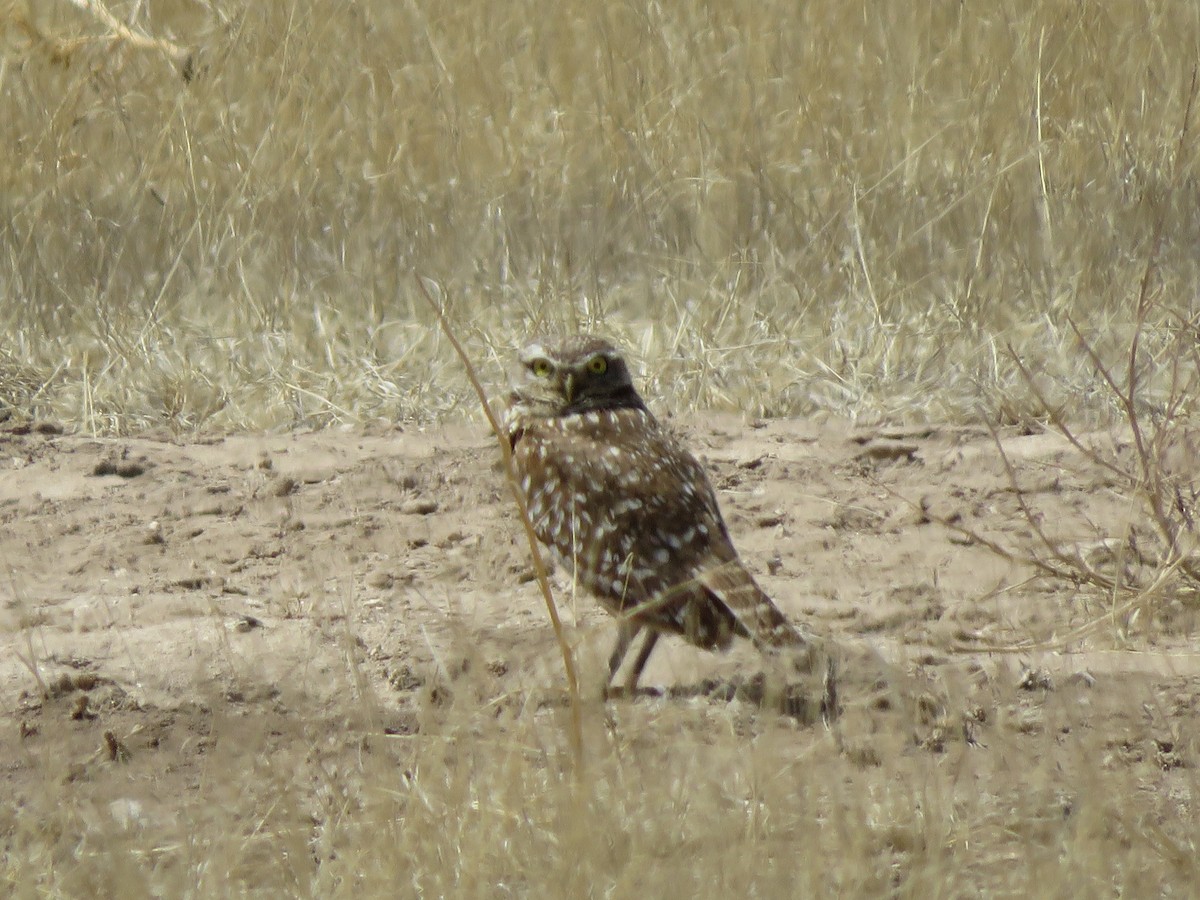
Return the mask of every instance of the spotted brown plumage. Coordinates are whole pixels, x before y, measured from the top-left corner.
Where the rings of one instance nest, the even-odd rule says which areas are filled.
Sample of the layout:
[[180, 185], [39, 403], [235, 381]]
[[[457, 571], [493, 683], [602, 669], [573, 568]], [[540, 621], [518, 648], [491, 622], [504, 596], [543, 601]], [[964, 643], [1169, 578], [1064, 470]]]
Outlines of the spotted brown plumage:
[[746, 637], [762, 650], [786, 647], [807, 651], [810, 640], [790, 624], [741, 563], [720, 512], [714, 492], [700, 462], [650, 413], [633, 386], [626, 362], [614, 345], [589, 335], [535, 340], [521, 351], [514, 374], [505, 427], [535, 533], [557, 559], [619, 621], [617, 641], [608, 663], [610, 685], [633, 641], [643, 629], [647, 633], [624, 683], [632, 692], [661, 634], [677, 634], [704, 649], [727, 649], [735, 636]]

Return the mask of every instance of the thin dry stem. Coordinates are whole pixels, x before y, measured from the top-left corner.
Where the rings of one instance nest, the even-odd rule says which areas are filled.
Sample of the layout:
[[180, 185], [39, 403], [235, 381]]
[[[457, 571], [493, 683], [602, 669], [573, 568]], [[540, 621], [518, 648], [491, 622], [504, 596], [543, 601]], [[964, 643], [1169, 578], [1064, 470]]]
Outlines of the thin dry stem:
[[547, 570], [513, 462], [510, 444], [492, 408], [486, 392], [478, 378], [471, 360], [458, 340], [443, 311], [425, 285], [421, 275], [414, 273], [416, 284], [436, 316], [439, 325], [462, 362], [499, 447], [507, 483], [527, 538], [534, 570], [563, 660], [571, 708], [571, 744], [577, 767], [583, 767], [582, 717], [578, 681], [573, 654], [565, 635], [550, 584]]
[[1070, 556], [1061, 549], [1060, 543], [1050, 538], [1042, 526], [1041, 521], [1028, 504], [1019, 483], [1015, 469], [1005, 450], [997, 430], [989, 420], [985, 419], [990, 433], [1003, 465], [1012, 491], [1021, 509], [1022, 515], [1046, 551], [1069, 571], [1075, 570], [1082, 575], [1082, 579], [1097, 585], [1107, 590], [1113, 588], [1113, 582], [1091, 568], [1083, 564], [1078, 555]]

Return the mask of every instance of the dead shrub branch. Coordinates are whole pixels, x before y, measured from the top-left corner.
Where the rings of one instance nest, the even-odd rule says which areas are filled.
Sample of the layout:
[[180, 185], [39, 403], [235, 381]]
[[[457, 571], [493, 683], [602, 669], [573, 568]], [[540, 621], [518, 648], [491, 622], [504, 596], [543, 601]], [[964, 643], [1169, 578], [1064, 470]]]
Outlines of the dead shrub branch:
[[[1117, 551], [1108, 562], [1113, 574], [1101, 570], [1105, 562], [1093, 563], [1080, 545], [1047, 534], [1041, 514], [1030, 505], [996, 427], [984, 415], [1021, 515], [1035, 536], [1036, 548], [1025, 552], [1014, 551], [964, 525], [924, 514], [1005, 559], [1026, 564], [1044, 576], [1089, 586], [1110, 599], [1108, 612], [1049, 644], [1038, 644], [1037, 649], [1062, 648], [1091, 635], [1110, 622], [1131, 623], [1145, 612], [1147, 619], [1173, 600], [1195, 604], [1200, 596], [1200, 562], [1197, 558], [1194, 508], [1200, 493], [1196, 480], [1197, 441], [1192, 417], [1195, 385], [1200, 382], [1200, 358], [1196, 345], [1196, 315], [1172, 307], [1170, 298], [1154, 288], [1166, 226], [1166, 206], [1157, 217], [1137, 291], [1131, 330], [1121, 375], [1073, 317], [1066, 317], [1070, 330], [1122, 419], [1111, 443], [1084, 440], [1068, 420], [1062, 404], [1051, 401], [1038, 378], [1011, 343], [1005, 348], [1021, 379], [1045, 411], [1051, 429], [1066, 440], [1085, 461], [1110, 476], [1113, 488], [1145, 510], [1154, 546], [1145, 548], [1138, 545], [1140, 531], [1134, 523], [1121, 535], [1103, 537], [1096, 546]], [[1178, 185], [1179, 163], [1187, 146], [1190, 121], [1197, 90], [1197, 71], [1193, 68], [1169, 182]], [[1166, 357], [1170, 367], [1166, 398], [1155, 404], [1146, 392], [1144, 375]], [[1158, 341], [1146, 340], [1152, 329]], [[1035, 649], [1021, 642], [1019, 649]]]

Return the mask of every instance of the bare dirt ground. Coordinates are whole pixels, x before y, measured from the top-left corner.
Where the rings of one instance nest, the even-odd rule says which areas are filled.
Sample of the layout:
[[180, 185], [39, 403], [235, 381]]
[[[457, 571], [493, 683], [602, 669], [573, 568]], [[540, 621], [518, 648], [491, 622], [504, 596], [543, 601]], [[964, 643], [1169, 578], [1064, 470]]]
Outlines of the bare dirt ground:
[[[327, 770], [375, 748], [367, 735], [419, 741], [427, 716], [454, 696], [505, 715], [562, 707], [563, 668], [489, 435], [479, 428], [341, 430], [258, 436], [91, 438], [43, 425], [0, 432], [0, 614], [6, 649], [0, 661], [0, 782], [17, 810], [39, 811], [47, 783], [88, 795], [119, 824], [132, 816], [171, 834], [186, 831], [221, 792], [231, 760]], [[1028, 542], [1029, 528], [989, 435], [981, 429], [937, 427], [896, 432], [855, 430], [846, 425], [704, 417], [677, 423], [691, 447], [706, 459], [736, 543], [750, 567], [788, 615], [831, 637], [841, 649], [844, 715], [832, 732], [820, 723], [779, 724], [780, 714], [744, 704], [737, 726], [745, 741], [786, 741], [809, 748], [812, 772], [843, 766], [889, 776], [955, 759], [955, 778], [987, 788], [1001, 811], [1034, 769], [1047, 823], [1062, 821], [1079, 803], [1080, 768], [1127, 771], [1153, 819], [1186, 822], [1190, 817], [1200, 666], [1183, 636], [1187, 622], [1158, 622], [1145, 638], [1135, 628], [1118, 649], [1110, 631], [1055, 651], [993, 652], [986, 648], [1063, 636], [1104, 612], [1068, 585], [1030, 583], [1028, 573], [923, 516], [922, 509], [1018, 547]], [[664, 694], [610, 702], [603, 716], [640, 740], [673, 728], [702, 732], [729, 699], [699, 687], [754, 673], [760, 663], [750, 647], [715, 656], [665, 640], [642, 681]], [[1057, 436], [1012, 436], [1004, 440], [1030, 500], [1053, 536], [1085, 544], [1133, 513]], [[579, 659], [586, 714], [595, 713], [613, 622], [559, 578], [559, 603]], [[893, 835], [892, 855], [913, 850]]]

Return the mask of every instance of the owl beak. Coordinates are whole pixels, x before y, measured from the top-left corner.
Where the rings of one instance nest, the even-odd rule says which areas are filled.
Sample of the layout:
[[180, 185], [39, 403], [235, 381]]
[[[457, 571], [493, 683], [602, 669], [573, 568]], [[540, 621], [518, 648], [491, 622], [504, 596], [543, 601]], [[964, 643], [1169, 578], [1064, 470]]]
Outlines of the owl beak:
[[568, 404], [574, 403], [576, 391], [576, 379], [574, 373], [567, 373], [564, 378], [562, 384], [562, 392]]

